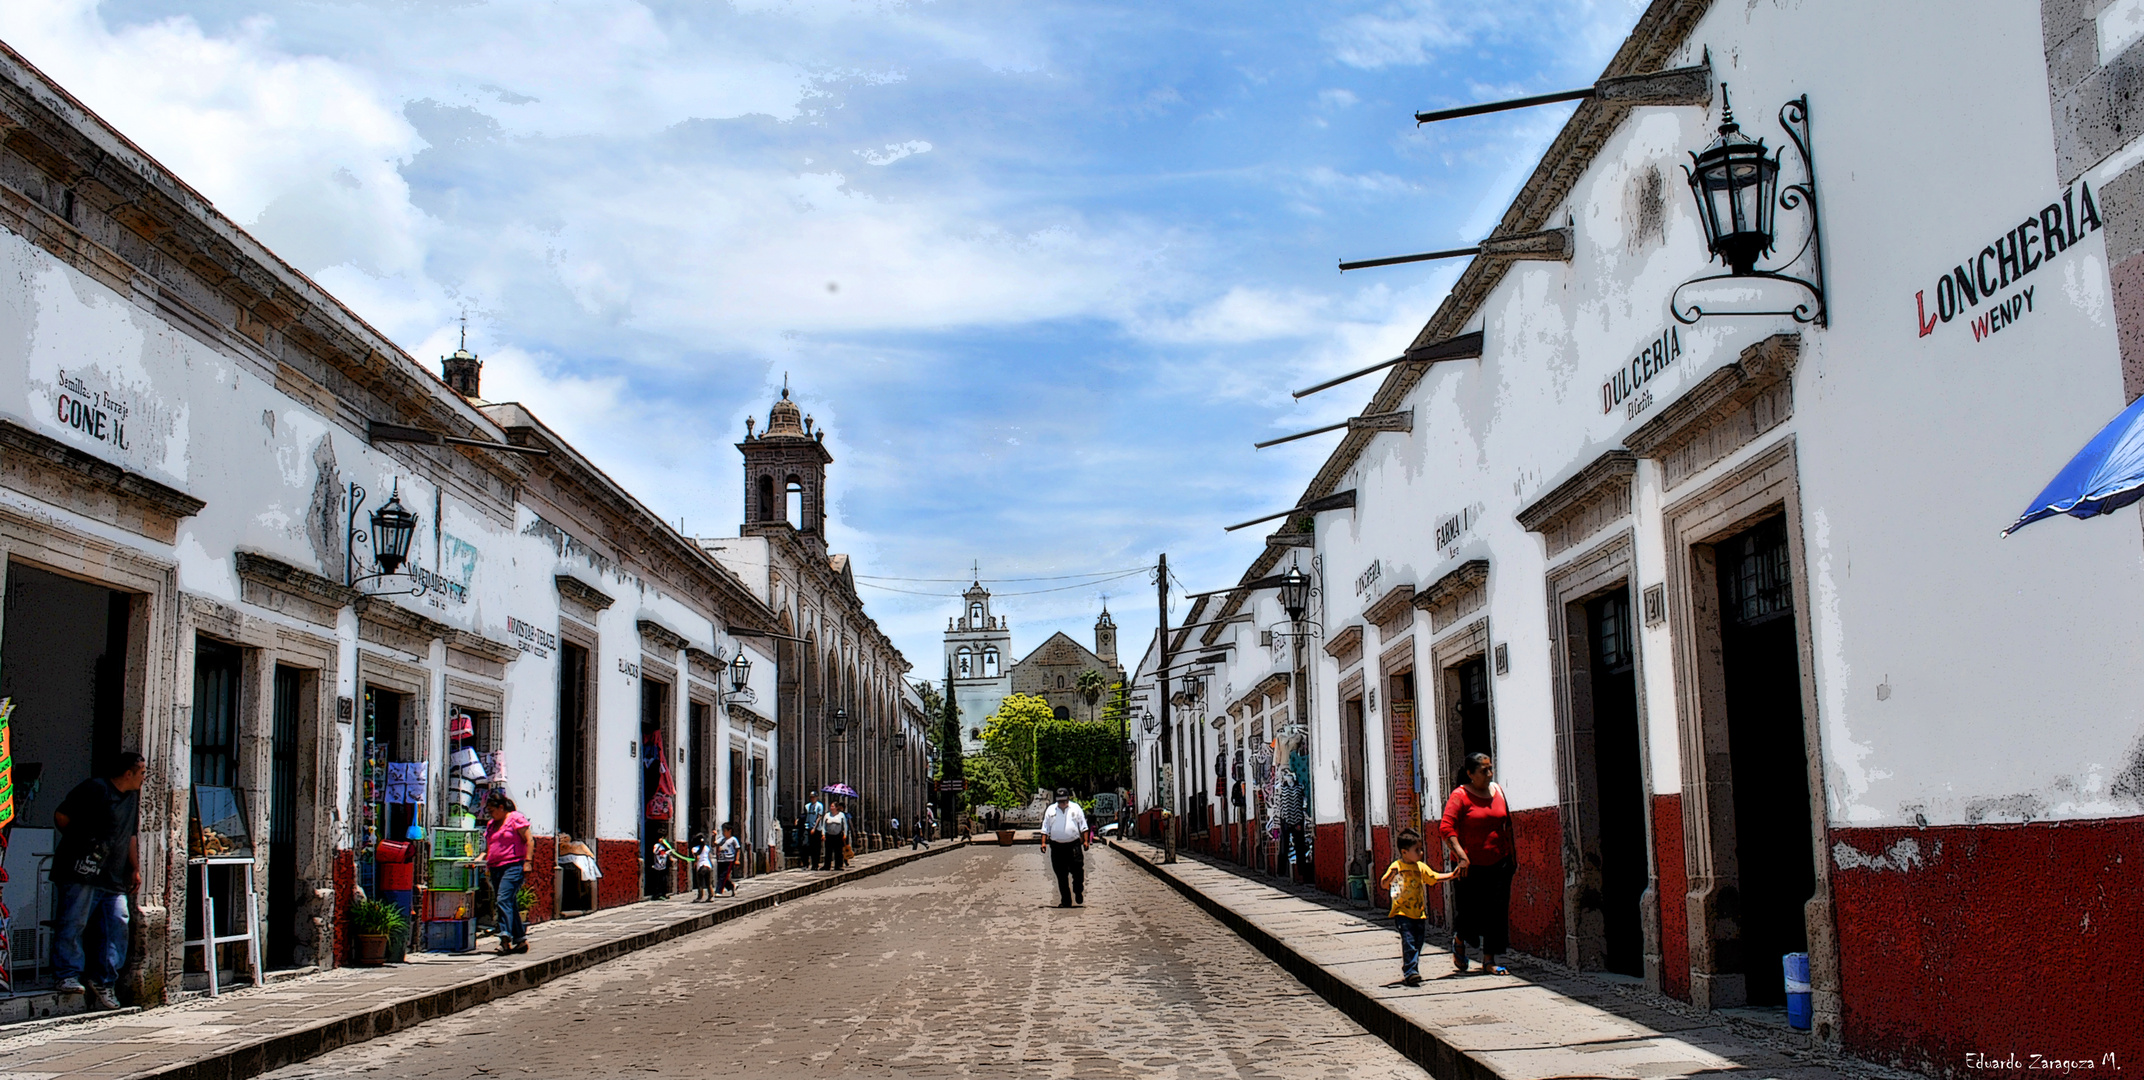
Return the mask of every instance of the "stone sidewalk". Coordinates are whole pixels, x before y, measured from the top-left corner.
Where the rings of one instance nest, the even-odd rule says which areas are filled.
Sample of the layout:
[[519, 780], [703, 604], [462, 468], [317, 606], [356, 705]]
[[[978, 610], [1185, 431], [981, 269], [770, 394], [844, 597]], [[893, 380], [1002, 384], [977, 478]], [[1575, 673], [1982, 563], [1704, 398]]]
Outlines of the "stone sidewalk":
[[793, 870], [758, 876], [740, 883], [740, 896], [700, 905], [685, 899], [636, 903], [531, 928], [529, 953], [518, 955], [412, 953], [408, 964], [371, 968], [345, 968], [158, 1008], [54, 1025], [0, 1028], [0, 1080], [46, 1080], [54, 1077], [232, 1079], [254, 1076], [306, 1058], [519, 992], [632, 952], [964, 845], [941, 841], [921, 851], [896, 850], [861, 855], [841, 874]]
[[[1920, 1076], [1837, 1054], [1796, 1033], [1697, 1009], [1647, 991], [1642, 985], [1584, 974], [1518, 954], [1501, 958], [1513, 974], [1456, 976], [1445, 951], [1426, 951], [1421, 963], [1424, 985], [1411, 989], [1399, 983], [1399, 939], [1387, 918], [1294, 885], [1181, 852], [1177, 864], [1162, 865], [1160, 848], [1138, 840], [1111, 845], [1239, 934], [1352, 1019], [1443, 1080], [1542, 1080], [1581, 1077], [1679, 1078], [1724, 1075], [1803, 1080], [1837, 1077], [1914, 1078]], [[1440, 950], [1448, 949], [1450, 938], [1431, 928]]]

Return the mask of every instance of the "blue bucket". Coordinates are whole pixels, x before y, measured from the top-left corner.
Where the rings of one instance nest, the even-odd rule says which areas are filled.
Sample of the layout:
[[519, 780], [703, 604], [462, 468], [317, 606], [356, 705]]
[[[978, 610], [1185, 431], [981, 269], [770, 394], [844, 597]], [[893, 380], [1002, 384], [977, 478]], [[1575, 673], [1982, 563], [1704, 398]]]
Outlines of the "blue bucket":
[[1790, 953], [1783, 956], [1784, 979], [1789, 1027], [1799, 1031], [1809, 1031], [1812, 1027], [1809, 958], [1808, 953]]

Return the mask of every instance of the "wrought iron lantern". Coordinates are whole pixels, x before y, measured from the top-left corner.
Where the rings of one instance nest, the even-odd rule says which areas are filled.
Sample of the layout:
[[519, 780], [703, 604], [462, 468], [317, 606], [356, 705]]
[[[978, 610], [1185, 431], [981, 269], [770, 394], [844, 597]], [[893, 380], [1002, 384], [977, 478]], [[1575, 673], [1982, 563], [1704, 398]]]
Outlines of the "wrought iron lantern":
[[[346, 526], [346, 584], [355, 587], [366, 581], [398, 575], [408, 563], [409, 553], [419, 518], [399, 502], [399, 480], [391, 490], [390, 500], [369, 516], [370, 530], [359, 530], [359, 515], [366, 496], [365, 490], [355, 482], [349, 485], [350, 502]], [[371, 546], [373, 569], [371, 573], [360, 573], [356, 549], [361, 545]], [[406, 592], [420, 596], [427, 589], [421, 580]]]
[[743, 649], [739, 648], [735, 656], [728, 666], [733, 691], [741, 692], [747, 687], [751, 668], [752, 666]]
[[897, 731], [892, 735], [892, 749], [896, 751], [901, 751], [905, 750], [907, 739], [906, 733]]
[[[1821, 237], [1806, 95], [1783, 103], [1777, 120], [1788, 142], [1769, 155], [1764, 141], [1743, 135], [1721, 84], [1723, 114], [1717, 137], [1684, 166], [1711, 257], [1727, 265], [1728, 273], [1684, 282], [1670, 299], [1671, 315], [1682, 324], [1693, 324], [1705, 316], [1789, 316], [1799, 323], [1827, 324]], [[1782, 209], [1807, 220], [1797, 247], [1793, 229], [1782, 237], [1777, 215]], [[1783, 177], [1788, 143], [1794, 148], [1798, 171]], [[1780, 258], [1774, 251], [1792, 247], [1792, 253]], [[1771, 259], [1770, 267], [1759, 267], [1759, 259]]]
[[836, 708], [829, 718], [831, 727], [831, 736], [836, 739], [844, 738], [848, 719], [845, 709]]
[[1159, 719], [1150, 711], [1144, 713], [1141, 725], [1144, 731], [1150, 734], [1154, 733], [1158, 730], [1159, 724]]
[[1775, 243], [1774, 211], [1779, 177], [1779, 161], [1767, 155], [1764, 141], [1742, 135], [1723, 86], [1723, 120], [1716, 139], [1702, 151], [1692, 153], [1692, 165], [1686, 168], [1688, 182], [1696, 199], [1710, 252], [1738, 275], [1751, 275], [1759, 258], [1771, 252]]
[[1296, 566], [1291, 565], [1279, 588], [1280, 603], [1292, 622], [1301, 622], [1308, 607], [1310, 585], [1309, 578]]

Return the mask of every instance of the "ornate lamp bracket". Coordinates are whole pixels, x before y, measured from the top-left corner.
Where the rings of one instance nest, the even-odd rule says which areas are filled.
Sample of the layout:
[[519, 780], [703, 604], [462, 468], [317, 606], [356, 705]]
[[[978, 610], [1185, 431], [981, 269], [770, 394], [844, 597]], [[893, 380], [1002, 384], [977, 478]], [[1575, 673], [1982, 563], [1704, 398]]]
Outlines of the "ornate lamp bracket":
[[[1791, 256], [1771, 267], [1696, 278], [1677, 286], [1670, 300], [1671, 313], [1678, 322], [1691, 325], [1708, 316], [1789, 316], [1797, 323], [1827, 326], [1828, 313], [1822, 261], [1821, 230], [1810, 136], [1807, 94], [1783, 103], [1778, 114], [1779, 123], [1797, 152], [1801, 167], [1800, 179], [1779, 184], [1776, 199], [1777, 209], [1797, 213], [1807, 221], [1801, 244]], [[1773, 163], [1784, 166], [1784, 146]]]
[[[359, 528], [360, 512], [367, 495], [364, 488], [352, 481], [348, 491], [349, 507], [346, 524], [345, 567], [345, 584], [370, 596], [425, 595], [427, 587], [423, 580], [402, 570], [408, 563], [399, 557], [394, 569], [379, 569], [379, 560], [376, 551], [366, 562], [373, 568], [373, 572], [360, 574], [356, 550], [361, 544], [371, 550], [375, 546], [371, 531]], [[381, 588], [365, 588], [366, 583], [396, 577], [409, 579], [411, 586], [403, 589]]]

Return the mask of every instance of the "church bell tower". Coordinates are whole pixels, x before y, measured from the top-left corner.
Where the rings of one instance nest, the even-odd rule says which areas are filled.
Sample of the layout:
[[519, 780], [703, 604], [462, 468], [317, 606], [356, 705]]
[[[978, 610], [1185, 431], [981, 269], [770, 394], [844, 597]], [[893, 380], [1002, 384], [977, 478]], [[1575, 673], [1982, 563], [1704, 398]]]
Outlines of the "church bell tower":
[[814, 432], [812, 417], [802, 416], [786, 385], [772, 407], [765, 432], [754, 434], [755, 418], [747, 417], [747, 437], [736, 446], [743, 456], [745, 488], [743, 535], [749, 536], [789, 528], [824, 543], [825, 476], [832, 457], [824, 445], [824, 429]]

